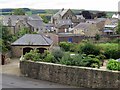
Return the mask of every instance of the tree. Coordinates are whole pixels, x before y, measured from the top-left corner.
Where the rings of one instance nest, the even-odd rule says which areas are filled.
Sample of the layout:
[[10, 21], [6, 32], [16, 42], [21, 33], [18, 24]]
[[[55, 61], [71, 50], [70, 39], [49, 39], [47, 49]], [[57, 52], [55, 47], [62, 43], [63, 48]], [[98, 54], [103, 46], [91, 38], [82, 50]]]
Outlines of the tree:
[[25, 15], [25, 13], [24, 9], [18, 8], [19, 9], [14, 9], [13, 12], [14, 15]]
[[5, 52], [9, 50], [10, 50], [10, 44], [12, 40], [12, 36], [9, 31], [7, 27], [5, 27], [2, 25], [0, 25], [1, 29], [0, 27], [0, 52]]
[[14, 35], [12, 36], [12, 40], [13, 42], [19, 38], [26, 34], [30, 34], [30, 32], [29, 28], [25, 27], [23, 27], [19, 30], [21, 31], [19, 31]]
[[91, 13], [88, 11], [82, 11], [83, 18], [84, 16], [85, 18], [86, 19], [91, 19]]
[[118, 24], [116, 31], [117, 34], [120, 34], [120, 21], [119, 19]]
[[48, 23], [49, 21], [45, 15], [40, 15], [43, 20], [44, 23]]
[[106, 18], [107, 16], [105, 12], [99, 12], [95, 15], [99, 18]]

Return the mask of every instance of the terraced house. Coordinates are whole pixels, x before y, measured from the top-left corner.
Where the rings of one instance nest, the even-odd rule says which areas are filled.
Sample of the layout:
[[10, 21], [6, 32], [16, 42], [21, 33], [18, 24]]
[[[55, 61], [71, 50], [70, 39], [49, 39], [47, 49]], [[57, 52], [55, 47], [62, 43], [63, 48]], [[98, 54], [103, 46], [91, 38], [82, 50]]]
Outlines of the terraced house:
[[10, 32], [13, 34], [17, 33], [21, 28], [26, 27], [30, 29], [30, 31], [41, 33], [39, 32], [45, 32], [46, 28], [44, 23], [41, 17], [36, 15], [26, 16], [28, 15], [5, 15], [3, 16], [2, 17], [3, 25], [9, 28]]

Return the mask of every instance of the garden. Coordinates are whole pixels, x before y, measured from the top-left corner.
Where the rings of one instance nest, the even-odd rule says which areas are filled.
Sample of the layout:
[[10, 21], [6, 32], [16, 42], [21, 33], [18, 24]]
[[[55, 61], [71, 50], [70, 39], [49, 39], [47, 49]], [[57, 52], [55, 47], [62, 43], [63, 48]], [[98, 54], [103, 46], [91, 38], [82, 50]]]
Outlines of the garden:
[[84, 41], [78, 44], [66, 42], [60, 42], [59, 45], [60, 48], [57, 48], [53, 47], [52, 50], [48, 51], [46, 51], [42, 54], [38, 53], [38, 50], [32, 50], [24, 55], [24, 60], [31, 60], [37, 62], [48, 62], [52, 63], [68, 65], [73, 66], [79, 66], [86, 67], [99, 68], [103, 66], [104, 60], [107, 60], [108, 62], [106, 66], [107, 69], [110, 70], [115, 70], [120, 71], [120, 61], [118, 60], [120, 57], [120, 51], [119, 44], [117, 43], [98, 43], [96, 44], [89, 42]]

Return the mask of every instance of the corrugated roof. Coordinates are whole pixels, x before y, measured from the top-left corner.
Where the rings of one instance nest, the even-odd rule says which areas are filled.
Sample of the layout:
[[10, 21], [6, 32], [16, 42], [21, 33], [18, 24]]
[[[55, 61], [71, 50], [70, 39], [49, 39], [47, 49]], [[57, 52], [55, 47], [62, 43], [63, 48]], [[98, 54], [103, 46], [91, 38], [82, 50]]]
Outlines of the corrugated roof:
[[54, 42], [52, 40], [41, 34], [26, 34], [11, 44], [12, 45], [40, 45], [38, 46], [43, 45], [50, 45]]

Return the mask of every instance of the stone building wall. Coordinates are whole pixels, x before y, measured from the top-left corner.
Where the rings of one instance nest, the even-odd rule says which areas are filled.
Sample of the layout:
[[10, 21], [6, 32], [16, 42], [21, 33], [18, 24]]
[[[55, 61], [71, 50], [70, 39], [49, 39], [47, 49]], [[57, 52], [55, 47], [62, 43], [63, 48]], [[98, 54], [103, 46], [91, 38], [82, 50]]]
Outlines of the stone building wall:
[[12, 46], [12, 57], [21, 57], [19, 56], [23, 55], [23, 48], [27, 48], [28, 47], [34, 49], [40, 48], [44, 48], [49, 49], [51, 47], [49, 46]]
[[88, 68], [84, 67], [72, 66], [68, 66], [64, 65], [56, 64], [41, 62], [37, 63], [36, 61], [35, 63], [31, 61], [21, 61], [20, 64], [20, 69], [22, 74], [31, 78], [43, 80], [47, 80], [52, 82], [64, 84], [75, 86], [81, 87], [98, 88], [120, 88], [120, 72], [110, 71], [111, 70], [105, 71], [98, 69]]

